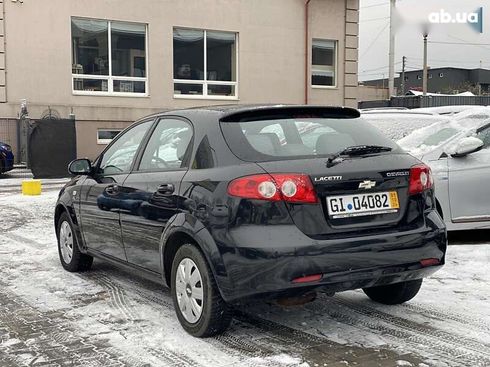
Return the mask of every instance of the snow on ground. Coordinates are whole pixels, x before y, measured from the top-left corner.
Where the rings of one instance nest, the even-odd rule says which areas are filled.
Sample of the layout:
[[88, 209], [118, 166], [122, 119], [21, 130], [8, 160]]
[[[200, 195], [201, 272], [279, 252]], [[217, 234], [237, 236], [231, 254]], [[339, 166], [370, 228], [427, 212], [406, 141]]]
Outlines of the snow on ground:
[[237, 308], [232, 326], [224, 336], [208, 339], [196, 339], [184, 333], [177, 320], [169, 293], [158, 285], [121, 271], [100, 261], [96, 261], [92, 271], [82, 274], [72, 274], [64, 271], [59, 263], [53, 224], [53, 215], [57, 192], [52, 188], [37, 197], [27, 197], [0, 188], [0, 366], [50, 366], [63, 365], [88, 366], [375, 366], [490, 366], [490, 244], [450, 246], [445, 267], [424, 282], [422, 290], [414, 300], [402, 306], [384, 306], [373, 303], [360, 291], [347, 292], [331, 297], [320, 295], [316, 301], [300, 307], [282, 308], [274, 304], [259, 302]]

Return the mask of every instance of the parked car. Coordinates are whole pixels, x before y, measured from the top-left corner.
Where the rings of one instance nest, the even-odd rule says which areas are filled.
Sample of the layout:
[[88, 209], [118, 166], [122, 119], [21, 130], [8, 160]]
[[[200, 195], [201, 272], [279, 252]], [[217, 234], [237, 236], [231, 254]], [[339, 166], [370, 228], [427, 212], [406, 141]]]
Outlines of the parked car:
[[1, 142], [0, 143], [0, 174], [12, 170], [14, 167], [14, 154], [13, 154], [11, 146], [5, 143]]
[[[446, 233], [444, 224], [436, 210], [430, 169], [362, 120], [357, 110], [347, 108], [300, 106], [230, 106], [171, 111], [143, 118], [120, 134], [93, 163], [86, 159], [74, 160], [68, 168], [76, 176], [60, 191], [54, 218], [61, 264], [68, 271], [87, 271], [97, 257], [134, 271], [170, 287], [178, 319], [185, 330], [194, 336], [205, 337], [225, 331], [232, 318], [232, 304], [246, 299], [298, 297], [316, 290], [330, 293], [361, 288], [372, 299], [383, 304], [400, 304], [417, 295], [424, 278], [439, 269], [445, 263]], [[301, 133], [309, 125], [307, 144]]]
[[428, 107], [412, 109], [411, 111], [421, 112], [428, 113], [443, 115], [453, 115], [460, 112], [470, 109], [478, 108], [480, 106], [470, 105], [451, 105], [449, 106]]
[[[397, 140], [400, 146], [429, 165], [434, 173], [438, 210], [446, 223], [448, 230], [462, 230], [490, 228], [490, 188], [484, 183], [490, 179], [490, 108], [485, 107], [467, 109], [448, 118], [433, 118], [423, 121], [417, 116], [407, 114], [401, 120], [400, 116], [374, 115], [364, 116], [368, 121], [382, 130], [390, 137]], [[400, 126], [402, 120], [403, 138], [393, 126]]]

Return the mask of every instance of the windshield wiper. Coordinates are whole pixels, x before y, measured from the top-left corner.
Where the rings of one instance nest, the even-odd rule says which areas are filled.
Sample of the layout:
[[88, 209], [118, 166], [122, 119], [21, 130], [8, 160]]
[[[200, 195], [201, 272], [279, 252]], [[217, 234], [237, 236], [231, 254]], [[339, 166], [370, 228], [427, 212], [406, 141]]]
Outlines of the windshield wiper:
[[333, 166], [338, 163], [342, 161], [338, 159], [342, 156], [357, 156], [374, 153], [385, 152], [393, 150], [391, 147], [375, 145], [358, 145], [356, 146], [351, 146], [344, 149], [336, 153], [330, 155], [327, 159], [326, 164], [328, 168]]

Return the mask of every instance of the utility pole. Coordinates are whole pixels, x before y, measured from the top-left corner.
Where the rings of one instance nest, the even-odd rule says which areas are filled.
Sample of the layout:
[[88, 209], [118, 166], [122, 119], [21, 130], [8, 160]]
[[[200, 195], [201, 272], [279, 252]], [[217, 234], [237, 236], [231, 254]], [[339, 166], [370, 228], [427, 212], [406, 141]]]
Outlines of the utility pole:
[[395, 9], [396, 5], [396, 0], [390, 0], [390, 13], [389, 36], [389, 82], [388, 80], [389, 95], [390, 97], [394, 95], [394, 72], [395, 52], [394, 48], [395, 48], [394, 22]]
[[426, 96], [427, 94], [427, 88], [428, 74], [427, 55], [427, 36], [429, 36], [425, 33], [423, 38], [424, 42], [424, 46], [423, 65], [423, 96]]
[[402, 65], [401, 82], [401, 95], [405, 95], [405, 74], [406, 58], [404, 55], [402, 58]]

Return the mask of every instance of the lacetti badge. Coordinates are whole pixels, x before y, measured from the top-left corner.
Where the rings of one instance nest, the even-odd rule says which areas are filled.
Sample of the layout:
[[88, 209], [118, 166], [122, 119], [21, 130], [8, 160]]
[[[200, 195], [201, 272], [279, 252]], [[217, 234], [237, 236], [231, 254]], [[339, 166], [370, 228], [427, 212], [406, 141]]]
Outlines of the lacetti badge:
[[324, 176], [320, 177], [315, 177], [314, 180], [316, 182], [322, 182], [337, 181], [342, 180], [342, 176]]
[[368, 189], [373, 188], [376, 184], [376, 182], [375, 181], [371, 181], [367, 180], [362, 182], [359, 184], [359, 189]]

